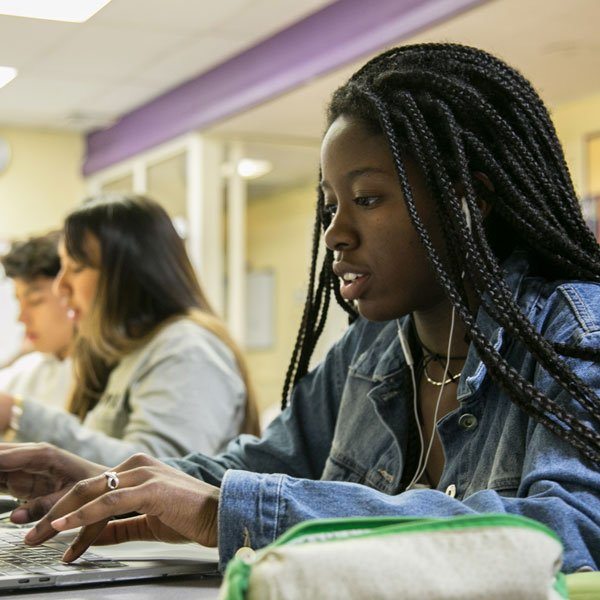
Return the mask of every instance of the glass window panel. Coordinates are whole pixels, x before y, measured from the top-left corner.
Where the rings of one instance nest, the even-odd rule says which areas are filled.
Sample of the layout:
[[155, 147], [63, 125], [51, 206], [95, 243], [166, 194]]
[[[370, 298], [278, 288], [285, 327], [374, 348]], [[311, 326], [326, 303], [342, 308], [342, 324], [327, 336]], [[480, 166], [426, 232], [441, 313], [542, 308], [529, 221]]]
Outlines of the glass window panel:
[[186, 155], [184, 151], [172, 157], [149, 165], [147, 173], [147, 192], [148, 196], [161, 204], [172, 218], [185, 219], [187, 211], [186, 206]]
[[133, 193], [133, 174], [128, 174], [124, 176], [113, 180], [108, 181], [103, 184], [101, 188], [103, 192], [114, 193], [129, 194]]

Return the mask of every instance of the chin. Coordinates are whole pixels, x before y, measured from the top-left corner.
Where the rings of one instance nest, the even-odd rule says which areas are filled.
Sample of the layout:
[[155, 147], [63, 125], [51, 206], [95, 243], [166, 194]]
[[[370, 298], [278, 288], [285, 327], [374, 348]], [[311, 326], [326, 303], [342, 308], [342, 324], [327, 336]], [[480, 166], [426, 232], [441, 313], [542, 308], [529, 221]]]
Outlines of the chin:
[[361, 317], [374, 322], [383, 322], [392, 320], [403, 317], [411, 311], [403, 311], [397, 307], [384, 306], [381, 304], [376, 303], [359, 299], [355, 305]]

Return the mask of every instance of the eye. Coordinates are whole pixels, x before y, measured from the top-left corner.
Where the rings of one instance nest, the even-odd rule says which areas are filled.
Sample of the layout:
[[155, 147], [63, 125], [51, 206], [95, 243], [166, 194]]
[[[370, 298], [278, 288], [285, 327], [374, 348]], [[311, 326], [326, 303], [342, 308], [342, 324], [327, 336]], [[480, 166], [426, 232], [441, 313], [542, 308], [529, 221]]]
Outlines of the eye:
[[35, 307], [40, 305], [44, 302], [45, 298], [41, 297], [36, 297], [34, 298], [30, 298], [27, 303], [30, 307]]
[[357, 205], [362, 207], [369, 208], [375, 205], [379, 202], [381, 198], [377, 196], [359, 196], [354, 199], [354, 201]]
[[337, 204], [332, 203], [328, 203], [323, 205], [322, 210], [323, 217], [329, 219], [333, 218], [337, 211]]
[[63, 269], [67, 272], [69, 272], [73, 274], [77, 274], [83, 271], [86, 267], [85, 263], [78, 262], [72, 259], [63, 264]]

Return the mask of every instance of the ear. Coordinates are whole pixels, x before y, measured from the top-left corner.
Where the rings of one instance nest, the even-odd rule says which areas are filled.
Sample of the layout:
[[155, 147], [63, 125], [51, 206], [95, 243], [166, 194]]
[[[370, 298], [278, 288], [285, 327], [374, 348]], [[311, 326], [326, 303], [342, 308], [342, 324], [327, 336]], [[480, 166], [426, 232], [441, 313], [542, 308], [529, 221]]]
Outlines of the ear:
[[[483, 194], [477, 194], [476, 201], [484, 220], [488, 216], [492, 209], [492, 204], [481, 195]], [[478, 171], [473, 171], [472, 176], [486, 188], [486, 190], [493, 193], [495, 189], [489, 178], [485, 173]], [[457, 193], [460, 197], [465, 195], [464, 187], [462, 183], [456, 183], [455, 188]]]
[[495, 192], [494, 186], [487, 175], [480, 171], [473, 171], [472, 176], [479, 181], [491, 192]]
[[[494, 193], [495, 189], [492, 183], [489, 178], [485, 173], [478, 171], [473, 171], [472, 174], [474, 178], [481, 183], [485, 187], [488, 192]], [[484, 220], [488, 216], [492, 209], [492, 205], [489, 201], [483, 198], [481, 194], [478, 194], [476, 198], [477, 203], [482, 215]]]

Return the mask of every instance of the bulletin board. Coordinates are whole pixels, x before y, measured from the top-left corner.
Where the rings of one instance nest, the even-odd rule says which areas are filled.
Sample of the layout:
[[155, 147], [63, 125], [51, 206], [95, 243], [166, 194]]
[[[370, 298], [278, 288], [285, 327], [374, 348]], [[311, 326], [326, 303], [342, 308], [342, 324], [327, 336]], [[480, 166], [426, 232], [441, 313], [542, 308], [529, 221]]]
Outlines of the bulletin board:
[[596, 236], [600, 241], [600, 132], [590, 136], [586, 139], [586, 147], [585, 151], [586, 159], [586, 188], [585, 195], [582, 201], [582, 207], [586, 221]]
[[274, 345], [275, 295], [275, 277], [272, 270], [252, 270], [247, 273], [246, 338], [245, 344], [248, 349], [261, 350], [271, 349]]

